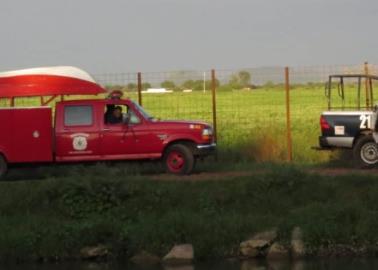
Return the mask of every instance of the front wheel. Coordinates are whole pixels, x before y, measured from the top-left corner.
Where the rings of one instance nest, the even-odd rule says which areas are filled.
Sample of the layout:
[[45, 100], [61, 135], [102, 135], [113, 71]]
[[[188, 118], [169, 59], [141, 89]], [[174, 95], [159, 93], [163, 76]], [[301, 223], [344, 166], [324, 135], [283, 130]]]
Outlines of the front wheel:
[[164, 162], [166, 170], [169, 173], [184, 175], [190, 174], [194, 167], [195, 162], [194, 160], [194, 156], [190, 148], [184, 145], [180, 144], [176, 144], [169, 147], [165, 153], [164, 158]]
[[373, 137], [371, 135], [367, 135], [362, 137], [357, 141], [353, 149], [354, 158], [362, 168], [363, 167], [368, 168], [373, 167], [378, 164], [378, 145], [375, 141]]
[[7, 163], [4, 157], [0, 154], [0, 179], [2, 179], [5, 175], [7, 171]]

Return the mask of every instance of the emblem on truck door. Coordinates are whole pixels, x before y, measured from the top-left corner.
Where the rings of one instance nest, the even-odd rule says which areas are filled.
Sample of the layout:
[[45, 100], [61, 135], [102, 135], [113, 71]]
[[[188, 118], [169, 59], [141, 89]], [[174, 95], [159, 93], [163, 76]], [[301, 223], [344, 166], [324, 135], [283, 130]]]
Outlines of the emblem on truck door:
[[86, 150], [88, 145], [87, 140], [88, 134], [80, 133], [76, 133], [78, 134], [72, 134], [71, 137], [73, 138], [72, 145], [74, 150], [81, 151]]

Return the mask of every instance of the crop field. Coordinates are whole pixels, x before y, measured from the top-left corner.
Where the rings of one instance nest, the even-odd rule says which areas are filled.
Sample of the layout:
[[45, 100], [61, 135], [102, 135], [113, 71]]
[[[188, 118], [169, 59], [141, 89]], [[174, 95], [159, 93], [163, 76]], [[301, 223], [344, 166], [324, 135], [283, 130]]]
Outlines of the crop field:
[[[219, 154], [220, 159], [239, 160], [244, 159], [256, 161], [286, 161], [287, 148], [286, 135], [286, 108], [284, 87], [280, 84], [269, 87], [262, 87], [257, 89], [249, 90], [217, 91], [217, 119]], [[327, 108], [327, 100], [324, 94], [324, 89], [322, 85], [299, 85], [292, 87], [290, 94], [291, 124], [294, 161], [305, 164], [313, 164], [326, 162], [337, 154], [329, 152], [311, 150], [311, 146], [317, 145], [320, 132], [319, 123], [319, 114]], [[195, 91], [187, 93], [177, 91], [172, 93], [156, 94], [143, 94], [142, 99], [143, 105], [147, 111], [155, 117], [161, 119], [180, 119], [201, 120], [212, 123], [212, 99], [211, 92]], [[345, 107], [351, 106], [355, 104], [357, 97], [354, 87], [348, 86], [346, 90]], [[24, 106], [39, 105], [39, 99], [30, 98], [16, 99], [16, 106]], [[335, 106], [342, 106], [337, 94], [335, 90], [332, 97]], [[137, 94], [133, 92], [125, 92], [125, 96], [137, 101]], [[66, 97], [71, 100], [77, 97]], [[3, 99], [2, 106], [6, 105]], [[84, 95], [78, 98], [86, 98]]]
[[[287, 150], [286, 135], [286, 112], [285, 93], [283, 86], [276, 86], [269, 88], [261, 88], [253, 90], [237, 90], [225, 92], [219, 91], [217, 95], [217, 111], [218, 143], [220, 148], [221, 158], [250, 159], [257, 161], [282, 161], [286, 159]], [[294, 158], [296, 162], [307, 164], [327, 162], [339, 153], [320, 152], [310, 149], [318, 144], [318, 138], [320, 134], [319, 117], [321, 112], [327, 109], [327, 100], [324, 94], [324, 88], [319, 86], [294, 86], [290, 93], [291, 125]], [[148, 94], [143, 95], [143, 106], [154, 116], [163, 119], [194, 119], [212, 122], [212, 112], [211, 93], [194, 92], [190, 93]], [[357, 97], [354, 86], [348, 86], [345, 91], [345, 107], [355, 106]], [[341, 101], [335, 90], [332, 96], [334, 107], [342, 107]]]

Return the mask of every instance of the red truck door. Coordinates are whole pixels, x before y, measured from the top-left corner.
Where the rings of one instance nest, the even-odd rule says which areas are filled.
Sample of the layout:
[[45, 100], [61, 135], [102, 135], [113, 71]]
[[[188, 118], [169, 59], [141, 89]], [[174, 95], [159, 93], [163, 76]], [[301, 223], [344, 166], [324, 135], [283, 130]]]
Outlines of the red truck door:
[[56, 161], [75, 161], [96, 160], [100, 160], [100, 151], [99, 147], [100, 139], [100, 133], [98, 120], [96, 116], [96, 104], [90, 102], [86, 103], [80, 101], [76, 102], [69, 102], [58, 104], [56, 115]]
[[[107, 104], [104, 111], [104, 117], [101, 144], [100, 146], [103, 159], [127, 159], [150, 158], [160, 157], [160, 153], [155, 153], [151, 150], [153, 145], [150, 137], [151, 135], [150, 128], [148, 124], [142, 116], [138, 114], [136, 110], [130, 104], [115, 102], [114, 104], [110, 103]], [[120, 122], [114, 121], [112, 114], [114, 109], [122, 110], [122, 116]], [[128, 119], [127, 123], [124, 119]]]
[[137, 136], [130, 126], [125, 121], [129, 111], [129, 107], [125, 104], [116, 104], [108, 103], [104, 108], [104, 115], [102, 123], [101, 144], [100, 148], [103, 159], [126, 159], [130, 157], [130, 155], [135, 154], [136, 148]]

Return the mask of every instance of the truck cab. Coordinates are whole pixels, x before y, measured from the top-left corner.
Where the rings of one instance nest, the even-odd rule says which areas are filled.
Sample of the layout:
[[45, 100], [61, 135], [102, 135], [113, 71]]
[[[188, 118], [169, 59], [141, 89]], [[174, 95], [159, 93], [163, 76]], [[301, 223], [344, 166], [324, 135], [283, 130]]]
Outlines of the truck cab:
[[[374, 83], [378, 80], [377, 76], [354, 74], [348, 74], [344, 75], [330, 75], [325, 88], [325, 92], [328, 103], [328, 110], [323, 112], [320, 117], [321, 136], [319, 136], [319, 150], [330, 150], [340, 148], [352, 150], [356, 164], [360, 167], [375, 167], [378, 163], [378, 112], [374, 97]], [[363, 82], [365, 87], [362, 87]]]
[[[4, 128], [0, 132], [0, 177], [5, 174], [8, 164], [18, 163], [55, 162], [76, 162], [118, 160], [139, 160], [144, 159], [163, 160], [166, 171], [175, 174], [188, 174], [193, 171], [196, 159], [212, 154], [216, 147], [212, 126], [208, 123], [197, 121], [164, 121], [156, 119], [148, 113], [137, 103], [127, 98], [123, 100], [121, 91], [116, 91], [101, 99], [87, 99], [65, 100], [62, 95], [61, 101], [56, 103], [54, 113], [52, 107], [44, 106], [17, 108], [12, 106], [0, 109], [0, 120]], [[84, 86], [94, 93], [102, 91], [99, 85], [88, 79], [88, 75], [80, 77], [78, 91], [82, 91]], [[65, 89], [60, 85], [69, 85], [71, 95], [77, 79], [59, 75], [57, 89]], [[36, 84], [38, 93], [47, 95], [57, 82], [53, 81], [48, 84], [46, 90], [41, 91], [41, 83]], [[48, 80], [52, 80], [51, 75], [45, 75], [37, 74], [38, 80], [44, 84]], [[34, 77], [30, 78], [29, 71], [27, 77], [18, 77], [16, 82], [27, 80], [26, 85], [30, 85], [29, 80], [36, 81]], [[2, 77], [0, 72], [0, 91]], [[53, 69], [55, 75], [58, 69]], [[88, 82], [83, 85], [83, 80]], [[9, 85], [8, 74], [6, 76]]]

